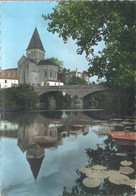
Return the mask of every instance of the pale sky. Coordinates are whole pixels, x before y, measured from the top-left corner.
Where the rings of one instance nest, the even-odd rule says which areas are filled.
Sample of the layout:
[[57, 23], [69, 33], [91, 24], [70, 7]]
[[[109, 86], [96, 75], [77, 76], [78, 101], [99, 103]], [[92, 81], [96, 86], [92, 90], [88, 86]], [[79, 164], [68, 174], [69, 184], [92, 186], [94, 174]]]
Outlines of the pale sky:
[[[85, 54], [81, 55], [77, 55], [76, 51], [77, 47], [74, 41], [71, 38], [65, 45], [62, 39], [58, 37], [58, 34], [53, 34], [47, 31], [48, 22], [42, 18], [42, 14], [47, 14], [52, 12], [52, 8], [58, 3], [54, 1], [50, 2], [51, 1], [1, 1], [1, 33], [0, 37], [1, 45], [1, 60], [0, 65], [2, 69], [15, 68], [17, 67], [17, 63], [24, 53], [26, 56], [26, 49], [32, 36], [35, 27], [37, 27], [38, 31], [46, 53], [45, 58], [55, 57], [64, 62], [64, 66], [68, 69], [75, 70], [76, 68], [80, 71], [87, 70], [89, 66], [88, 67], [88, 62], [85, 58]], [[95, 49], [98, 50], [100, 49], [100, 46]]]

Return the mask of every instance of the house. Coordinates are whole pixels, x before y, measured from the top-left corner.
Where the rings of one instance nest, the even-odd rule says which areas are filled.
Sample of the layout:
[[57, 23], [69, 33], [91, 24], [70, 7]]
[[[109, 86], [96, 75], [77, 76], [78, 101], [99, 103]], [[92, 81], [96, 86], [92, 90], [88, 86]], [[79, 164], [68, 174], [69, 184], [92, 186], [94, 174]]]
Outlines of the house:
[[18, 80], [16, 78], [10, 77], [0, 77], [0, 88], [8, 88], [18, 85]]
[[77, 69], [74, 71], [67, 72], [63, 74], [63, 80], [64, 84], [68, 84], [71, 78], [74, 76], [78, 77], [86, 81], [89, 86], [89, 76], [88, 72], [84, 71], [82, 72], [78, 72]]
[[49, 80], [47, 81], [43, 81], [41, 82], [41, 86], [63, 86], [64, 84], [65, 83], [58, 81], [56, 81], [52, 80], [54, 81]]
[[45, 51], [39, 35], [37, 28], [35, 28], [35, 29], [29, 44], [26, 50], [26, 56], [23, 55], [19, 61], [18, 62], [18, 76], [19, 84], [24, 83], [30, 84], [33, 85], [41, 85], [41, 82], [48, 81], [57, 81], [58, 77], [58, 66], [52, 63], [49, 59], [45, 59]]
[[1, 70], [0, 68], [0, 77], [12, 77], [17, 79], [17, 68], [11, 68], [13, 69], [9, 69]]

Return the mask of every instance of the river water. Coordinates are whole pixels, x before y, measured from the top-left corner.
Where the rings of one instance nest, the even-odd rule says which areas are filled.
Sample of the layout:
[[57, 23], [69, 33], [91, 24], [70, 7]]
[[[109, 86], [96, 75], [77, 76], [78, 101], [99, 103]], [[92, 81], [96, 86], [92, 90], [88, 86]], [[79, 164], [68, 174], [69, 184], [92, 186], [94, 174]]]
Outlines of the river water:
[[109, 136], [108, 131], [114, 130], [117, 131], [131, 131], [135, 132], [135, 120], [134, 116], [117, 117], [100, 110], [57, 110], [55, 111], [38, 111], [23, 113], [2, 113], [1, 116], [0, 126], [1, 156], [1, 179], [2, 177], [1, 190], [2, 196], [105, 196], [109, 195], [122, 196], [127, 196], [134, 195], [134, 187], [121, 182], [117, 184], [111, 182], [106, 178], [101, 180], [101, 185], [95, 188], [86, 188], [83, 184], [84, 175], [78, 174], [77, 169], [94, 166], [105, 166], [107, 171], [114, 170], [119, 171], [122, 161], [129, 161], [131, 164], [132, 173], [126, 175], [131, 179], [135, 179], [135, 162], [136, 158], [134, 145], [126, 145], [117, 143]]

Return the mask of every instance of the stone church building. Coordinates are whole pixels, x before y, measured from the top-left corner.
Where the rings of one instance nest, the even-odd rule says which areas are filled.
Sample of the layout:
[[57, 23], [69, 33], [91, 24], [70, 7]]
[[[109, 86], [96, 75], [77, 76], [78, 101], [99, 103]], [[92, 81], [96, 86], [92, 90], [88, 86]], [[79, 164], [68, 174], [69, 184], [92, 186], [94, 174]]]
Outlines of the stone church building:
[[45, 59], [45, 51], [39, 35], [39, 34], [36, 27], [35, 29], [29, 44], [26, 50], [26, 56], [23, 55], [19, 61], [18, 62], [18, 77], [19, 83], [27, 83], [33, 85], [39, 85], [42, 83], [40, 82], [49, 81], [57, 81], [58, 75], [58, 67], [49, 60], [47, 59]]

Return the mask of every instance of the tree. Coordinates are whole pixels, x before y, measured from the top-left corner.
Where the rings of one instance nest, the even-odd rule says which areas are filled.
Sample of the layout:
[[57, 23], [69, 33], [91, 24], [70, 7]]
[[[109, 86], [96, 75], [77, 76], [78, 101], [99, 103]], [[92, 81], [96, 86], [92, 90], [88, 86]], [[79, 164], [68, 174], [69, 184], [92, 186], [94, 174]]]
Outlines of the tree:
[[64, 66], [64, 62], [59, 60], [57, 59], [59, 58], [50, 57], [52, 58], [47, 59], [49, 60], [54, 64], [58, 66], [58, 80], [62, 81], [63, 83], [63, 79], [64, 73], [71, 71], [69, 70], [71, 69], [66, 69], [66, 68], [62, 66]]
[[[115, 88], [125, 89], [126, 92], [130, 94], [130, 99], [134, 98], [134, 92], [136, 75], [135, 66], [135, 37], [135, 24], [136, 2], [127, 2], [129, 1], [121, 2], [109, 2], [105, 1], [101, 2], [95, 1], [92, 2], [86, 1], [73, 2], [69, 1], [64, 2], [59, 2], [57, 6], [53, 9], [53, 13], [47, 15], [43, 15], [45, 20], [50, 20], [48, 24], [48, 30], [53, 33], [57, 32], [60, 35], [58, 36], [63, 38], [64, 42], [68, 42], [67, 41], [70, 36], [74, 40], [75, 40], [78, 47], [77, 53], [81, 54], [85, 52], [90, 65], [89, 72], [91, 76], [97, 75], [99, 79], [104, 77], [107, 84], [112, 87]], [[101, 42], [103, 42], [105, 47], [100, 51], [96, 54], [93, 46], [97, 46]]]
[[34, 106], [35, 106], [35, 105], [38, 101], [38, 96], [36, 92], [35, 92], [33, 87], [28, 84], [21, 84], [17, 87], [14, 87], [6, 89], [3, 92], [3, 105], [9, 107], [15, 107], [22, 110], [26, 110]]
[[69, 71], [70, 71], [70, 70], [63, 67], [64, 66], [64, 62], [59, 60], [57, 59], [59, 58], [50, 57], [52, 58], [47, 59], [49, 60], [54, 64], [58, 66], [58, 73], [65, 73]]
[[63, 61], [58, 60], [58, 58], [52, 57], [48, 59], [50, 61], [54, 64], [58, 66], [58, 71], [59, 73], [62, 72], [63, 68], [63, 63], [64, 65]]
[[80, 79], [82, 78], [76, 76], [72, 76], [71, 79], [70, 79], [68, 84], [71, 85], [87, 85], [87, 83], [84, 79]]

